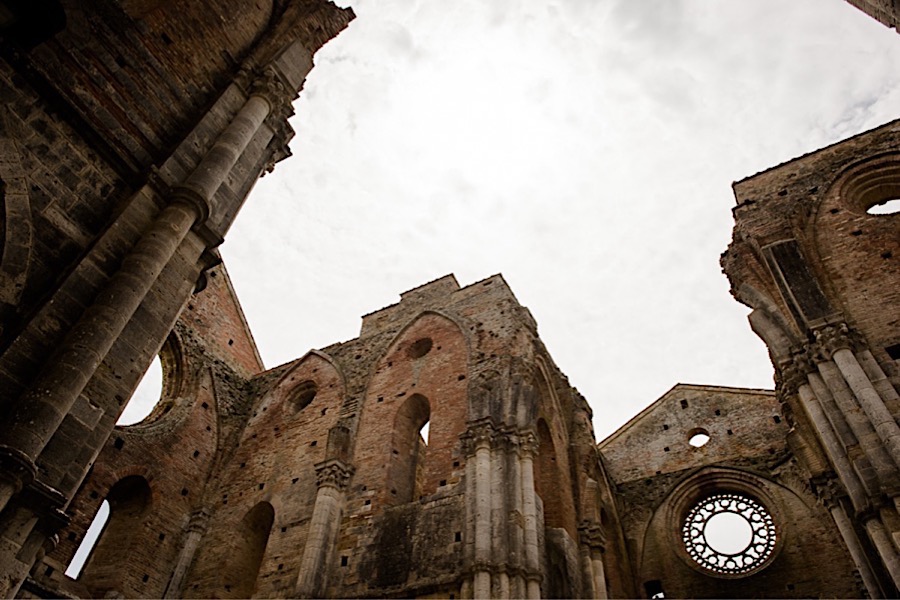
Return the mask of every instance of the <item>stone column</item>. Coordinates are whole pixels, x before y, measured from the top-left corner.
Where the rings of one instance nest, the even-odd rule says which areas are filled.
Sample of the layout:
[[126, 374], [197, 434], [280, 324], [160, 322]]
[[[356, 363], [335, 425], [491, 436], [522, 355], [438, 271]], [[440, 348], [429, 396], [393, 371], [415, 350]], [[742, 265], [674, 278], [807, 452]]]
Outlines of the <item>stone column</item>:
[[0, 430], [0, 468], [12, 463], [13, 468], [0, 477], [0, 512], [14, 495], [35, 476], [35, 461], [92, 377], [160, 274], [192, 227], [207, 220], [213, 196], [273, 108], [272, 87], [279, 85], [271, 72], [268, 80], [255, 88], [253, 93], [184, 183], [174, 189], [169, 203], [125, 257], [121, 266], [71, 329], [30, 387], [13, 405], [13, 409]]
[[817, 342], [824, 352], [830, 354], [832, 359], [837, 366], [869, 420], [882, 443], [893, 461], [895, 468], [900, 465], [900, 428], [886, 407], [884, 401], [875, 388], [851, 349], [852, 345], [848, 325], [841, 323], [820, 328], [814, 331]]
[[868, 504], [862, 485], [851, 466], [845, 450], [836, 436], [823, 410], [809, 384], [807, 383], [799, 386], [798, 393], [801, 403], [814, 426], [825, 450], [841, 482], [846, 488], [855, 510], [863, 510]]
[[491, 562], [491, 448], [494, 431], [492, 425], [488, 421], [483, 421], [470, 428], [474, 450], [475, 472], [475, 487], [474, 510], [475, 533], [473, 592], [475, 598], [491, 598], [491, 575], [489, 567]]
[[879, 583], [872, 570], [868, 560], [854, 529], [843, 507], [836, 501], [827, 502], [830, 507], [831, 514], [865, 586], [870, 598], [883, 598], [884, 594]]
[[865, 522], [865, 528], [890, 576], [893, 581], [894, 585], [900, 588], [900, 559], [896, 548], [892, 542], [882, 522], [877, 516], [873, 516]]
[[596, 600], [606, 600], [608, 596], [603, 559], [603, 554], [605, 547], [606, 537], [602, 527], [599, 523], [586, 521], [579, 528], [580, 540], [582, 548], [582, 558], [588, 573], [592, 593], [590, 597]]
[[185, 528], [185, 535], [175, 568], [162, 598], [170, 599], [181, 597], [184, 580], [192, 563], [201, 540], [207, 529], [210, 514], [203, 508], [192, 513]]
[[541, 595], [540, 587], [541, 573], [541, 554], [538, 542], [538, 527], [542, 524], [538, 523], [533, 461], [538, 451], [538, 441], [533, 432], [529, 431], [520, 435], [521, 445], [521, 466], [524, 526], [525, 573], [526, 581], [526, 597], [532, 600], [539, 599]]
[[513, 432], [508, 432], [509, 442], [507, 446], [507, 455], [508, 475], [506, 486], [509, 499], [508, 506], [508, 550], [507, 554], [511, 573], [510, 592], [513, 598], [524, 598], [527, 592], [526, 580], [523, 576], [524, 568], [524, 517], [519, 436]]
[[353, 467], [340, 460], [330, 459], [316, 465], [317, 484], [318, 488], [306, 543], [302, 557], [300, 571], [296, 585], [295, 596], [299, 598], [315, 598], [323, 596], [328, 569], [328, 559], [332, 553], [337, 541], [346, 489], [353, 472]]
[[492, 585], [492, 596], [501, 599], [509, 599], [511, 594], [508, 567], [508, 529], [509, 521], [506, 517], [507, 505], [507, 486], [506, 449], [509, 440], [507, 432], [497, 432], [493, 439], [491, 454], [491, 539], [492, 543], [491, 558], [491, 564], [493, 568]]

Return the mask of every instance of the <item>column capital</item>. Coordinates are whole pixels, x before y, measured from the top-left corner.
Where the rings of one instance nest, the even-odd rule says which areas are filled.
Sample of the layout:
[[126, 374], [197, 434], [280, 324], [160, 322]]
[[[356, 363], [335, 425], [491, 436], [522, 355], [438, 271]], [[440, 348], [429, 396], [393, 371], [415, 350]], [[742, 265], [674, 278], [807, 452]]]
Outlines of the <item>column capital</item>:
[[806, 349], [801, 349], [794, 352], [787, 358], [777, 364], [776, 373], [779, 385], [779, 390], [784, 394], [790, 396], [795, 395], [801, 386], [808, 384], [808, 374], [816, 370], [814, 365]]
[[593, 550], [604, 551], [606, 543], [606, 534], [601, 524], [595, 521], [590, 520], [586, 520], [581, 522], [578, 528], [579, 536], [581, 543], [587, 546]]
[[37, 468], [33, 460], [25, 453], [15, 448], [4, 445], [0, 445], [0, 480], [4, 480], [13, 485], [16, 494], [21, 492], [24, 487], [34, 481], [37, 472]]
[[336, 459], [331, 459], [319, 463], [315, 465], [316, 473], [316, 480], [318, 488], [327, 487], [332, 487], [341, 491], [345, 490], [355, 470], [353, 466]]
[[844, 322], [830, 323], [814, 329], [813, 330], [814, 341], [810, 345], [809, 351], [812, 356], [822, 360], [830, 360], [835, 353], [842, 349], [848, 349], [853, 350], [857, 343], [855, 332]]
[[198, 532], [203, 533], [207, 529], [210, 513], [204, 508], [195, 510], [190, 516], [185, 529], [189, 532]]
[[485, 418], [469, 423], [468, 429], [461, 437], [464, 454], [469, 457], [475, 454], [478, 449], [485, 448], [489, 449], [493, 446], [495, 437], [497, 433], [490, 419]]
[[539, 440], [533, 431], [529, 430], [520, 431], [518, 436], [520, 453], [524, 457], [533, 458], [538, 455], [539, 449]]

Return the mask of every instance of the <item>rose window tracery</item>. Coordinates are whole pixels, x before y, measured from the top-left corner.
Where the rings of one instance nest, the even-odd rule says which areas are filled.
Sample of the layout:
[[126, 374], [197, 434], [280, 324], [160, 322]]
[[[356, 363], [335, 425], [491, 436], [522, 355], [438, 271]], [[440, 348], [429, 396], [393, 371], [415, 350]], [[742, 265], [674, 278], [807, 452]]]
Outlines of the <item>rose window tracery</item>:
[[705, 570], [719, 575], [740, 575], [752, 573], [766, 564], [776, 545], [776, 528], [772, 517], [762, 504], [746, 496], [733, 493], [719, 493], [707, 497], [695, 504], [686, 517], [682, 530], [682, 537], [687, 551], [693, 560]]

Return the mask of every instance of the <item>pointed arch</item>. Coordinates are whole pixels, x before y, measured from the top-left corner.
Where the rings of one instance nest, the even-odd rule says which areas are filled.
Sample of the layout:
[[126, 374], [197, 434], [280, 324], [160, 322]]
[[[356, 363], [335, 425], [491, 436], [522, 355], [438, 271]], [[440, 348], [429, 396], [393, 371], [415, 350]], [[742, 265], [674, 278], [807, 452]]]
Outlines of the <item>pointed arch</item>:
[[391, 443], [391, 455], [387, 483], [389, 493], [386, 497], [388, 505], [403, 504], [417, 499], [423, 491], [423, 481], [427, 452], [427, 442], [420, 433], [430, 419], [431, 407], [428, 399], [420, 394], [413, 394], [402, 405], [395, 415]]
[[223, 598], [251, 598], [256, 588], [256, 583], [272, 527], [274, 523], [275, 513], [273, 506], [269, 502], [261, 501], [248, 511], [237, 525], [236, 530], [228, 542], [230, 546], [227, 559], [221, 570]]
[[345, 377], [339, 364], [328, 354], [312, 349], [292, 363], [272, 387], [270, 391], [257, 407], [256, 417], [260, 417], [264, 412], [277, 407], [286, 415], [295, 415], [315, 401], [322, 391], [328, 389], [335, 390], [339, 403], [345, 388]]
[[[462, 476], [460, 435], [465, 431], [468, 414], [469, 340], [457, 320], [439, 312], [430, 310], [419, 313], [402, 328], [373, 365], [363, 404], [355, 442], [354, 460], [360, 466], [354, 477], [355, 484], [376, 491], [378, 500], [391, 504], [418, 500], [419, 496], [429, 496], [445, 486], [455, 485]], [[400, 479], [393, 451], [408, 457], [415, 453], [421, 486], [418, 492], [412, 484], [393, 485]], [[430, 425], [428, 447], [415, 448], [409, 430], [415, 425], [416, 434], [426, 421]], [[399, 447], [387, 448], [385, 442], [397, 438]]]
[[140, 475], [128, 475], [118, 480], [110, 489], [105, 499], [109, 506], [109, 514], [108, 519], [81, 572], [80, 578], [95, 597], [103, 597], [107, 592], [114, 591], [126, 593], [127, 580], [131, 574], [122, 571], [120, 557], [131, 555], [136, 550], [140, 532], [148, 517], [152, 506], [152, 493], [148, 480]]

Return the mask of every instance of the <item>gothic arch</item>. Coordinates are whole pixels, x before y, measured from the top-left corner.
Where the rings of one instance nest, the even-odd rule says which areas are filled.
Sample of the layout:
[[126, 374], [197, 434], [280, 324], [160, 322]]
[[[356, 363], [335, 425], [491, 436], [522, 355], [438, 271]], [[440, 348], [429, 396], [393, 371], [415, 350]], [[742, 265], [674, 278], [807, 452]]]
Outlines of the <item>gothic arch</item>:
[[228, 542], [231, 547], [226, 562], [221, 569], [223, 596], [227, 598], [251, 598], [256, 588], [256, 583], [276, 514], [273, 507], [268, 501], [261, 501], [248, 511], [237, 525], [234, 534]]
[[105, 499], [109, 504], [109, 516], [101, 534], [85, 564], [80, 578], [95, 597], [101, 597], [110, 592], [127, 593], [127, 578], [136, 574], [126, 572], [121, 567], [120, 557], [133, 555], [141, 536], [141, 531], [153, 504], [152, 493], [148, 480], [140, 475], [128, 475], [119, 479], [110, 489]]
[[388, 468], [386, 488], [390, 491], [385, 497], [388, 505], [404, 504], [415, 500], [426, 492], [434, 492], [424, 487], [424, 469], [427, 459], [427, 440], [419, 434], [423, 427], [430, 419], [431, 407], [427, 398], [420, 394], [413, 394], [404, 402], [396, 413], [392, 430], [390, 463]]
[[[393, 454], [391, 448], [385, 448], [384, 441], [401, 435], [393, 426], [404, 422], [399, 415], [408, 410], [429, 421], [430, 431], [427, 451], [428, 457], [421, 476], [421, 495], [430, 495], [443, 486], [453, 485], [461, 474], [461, 448], [460, 435], [465, 431], [468, 414], [469, 339], [456, 320], [436, 311], [425, 311], [412, 318], [395, 336], [372, 368], [355, 438], [354, 460], [359, 467], [354, 479], [356, 484], [374, 491], [380, 501], [394, 504], [401, 490], [386, 486], [391, 468]], [[416, 394], [428, 400], [406, 404]], [[421, 407], [412, 411], [414, 404]]]
[[[309, 405], [322, 389], [329, 387], [338, 389], [338, 395], [341, 399], [346, 386], [343, 371], [335, 360], [325, 353], [314, 349], [309, 351], [293, 363], [277, 381], [256, 408], [257, 417], [278, 405], [286, 414], [295, 413]], [[308, 394], [313, 391], [312, 397]]]

